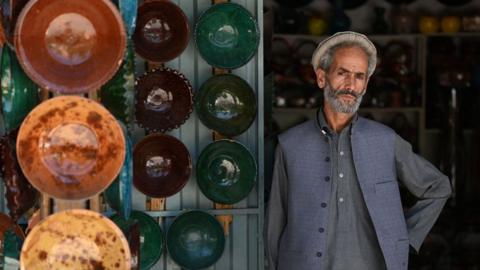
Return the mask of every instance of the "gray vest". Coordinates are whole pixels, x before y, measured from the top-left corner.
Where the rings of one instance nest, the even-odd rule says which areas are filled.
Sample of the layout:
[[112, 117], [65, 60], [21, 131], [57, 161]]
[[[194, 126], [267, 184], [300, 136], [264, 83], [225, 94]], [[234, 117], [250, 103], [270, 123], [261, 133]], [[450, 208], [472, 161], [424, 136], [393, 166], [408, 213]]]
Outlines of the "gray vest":
[[[322, 256], [324, 252], [326, 240], [326, 234], [317, 232], [319, 227], [327, 228], [328, 206], [331, 190], [331, 181], [324, 181], [325, 177], [332, 177], [332, 172], [328, 140], [321, 131], [317, 121], [311, 120], [285, 132], [279, 138], [286, 162], [286, 170], [288, 177], [288, 193], [287, 222], [286, 227], [281, 237], [278, 256], [278, 270], [322, 270]], [[403, 212], [397, 181], [394, 152], [395, 142], [395, 134], [393, 130], [379, 123], [360, 117], [352, 128], [351, 141], [355, 168], [365, 202], [373, 223], [388, 270], [407, 270], [409, 245], [407, 229]]]

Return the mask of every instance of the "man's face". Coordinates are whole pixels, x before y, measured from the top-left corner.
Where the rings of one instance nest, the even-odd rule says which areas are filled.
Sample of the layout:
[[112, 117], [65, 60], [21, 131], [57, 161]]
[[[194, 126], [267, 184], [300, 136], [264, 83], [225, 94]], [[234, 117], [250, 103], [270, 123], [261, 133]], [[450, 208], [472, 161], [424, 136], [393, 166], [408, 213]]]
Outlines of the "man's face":
[[330, 68], [327, 72], [320, 69], [317, 72], [317, 80], [319, 87], [324, 88], [324, 94], [325, 100], [336, 112], [352, 114], [357, 111], [365, 92], [368, 81], [368, 57], [362, 49], [357, 47], [339, 48], [335, 53]]

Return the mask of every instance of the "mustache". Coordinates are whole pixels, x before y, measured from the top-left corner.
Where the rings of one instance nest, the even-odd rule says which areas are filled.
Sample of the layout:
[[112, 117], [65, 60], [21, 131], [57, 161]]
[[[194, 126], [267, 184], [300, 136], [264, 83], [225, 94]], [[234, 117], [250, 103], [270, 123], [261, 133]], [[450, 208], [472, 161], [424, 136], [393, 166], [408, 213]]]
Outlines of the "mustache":
[[351, 90], [345, 89], [334, 90], [334, 96], [337, 97], [340, 95], [350, 95], [356, 98], [357, 98], [363, 95], [363, 93], [357, 93]]

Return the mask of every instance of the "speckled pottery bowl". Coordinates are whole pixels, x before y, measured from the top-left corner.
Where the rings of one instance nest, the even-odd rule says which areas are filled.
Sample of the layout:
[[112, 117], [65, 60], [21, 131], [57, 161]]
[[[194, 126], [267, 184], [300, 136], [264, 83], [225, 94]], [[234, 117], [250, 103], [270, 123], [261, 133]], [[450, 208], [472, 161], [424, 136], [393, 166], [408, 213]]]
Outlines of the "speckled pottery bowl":
[[100, 214], [92, 211], [80, 209], [75, 209], [54, 214], [48, 217], [35, 226], [26, 238], [21, 251], [20, 262], [20, 268], [23, 270], [42, 270], [61, 269], [68, 270], [107, 269], [130, 270], [131, 262], [131, 258], [130, 251], [127, 240], [122, 232], [112, 221]]
[[20, 166], [30, 183], [37, 189], [55, 198], [68, 200], [85, 199], [103, 191], [117, 176], [123, 164], [125, 156], [125, 140], [121, 128], [114, 117], [103, 107], [98, 103], [92, 100], [76, 96], [61, 96], [47, 100], [32, 110], [21, 125], [17, 140], [17, 155]]

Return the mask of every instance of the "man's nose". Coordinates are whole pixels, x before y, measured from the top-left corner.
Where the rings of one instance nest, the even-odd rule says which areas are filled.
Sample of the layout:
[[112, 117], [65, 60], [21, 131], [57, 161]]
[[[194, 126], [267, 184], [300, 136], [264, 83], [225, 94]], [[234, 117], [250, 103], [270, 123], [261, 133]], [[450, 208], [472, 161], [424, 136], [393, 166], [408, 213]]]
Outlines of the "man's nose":
[[355, 81], [355, 79], [354, 74], [349, 74], [349, 75], [345, 77], [344, 84], [345, 82], [345, 88], [348, 89], [353, 89]]

